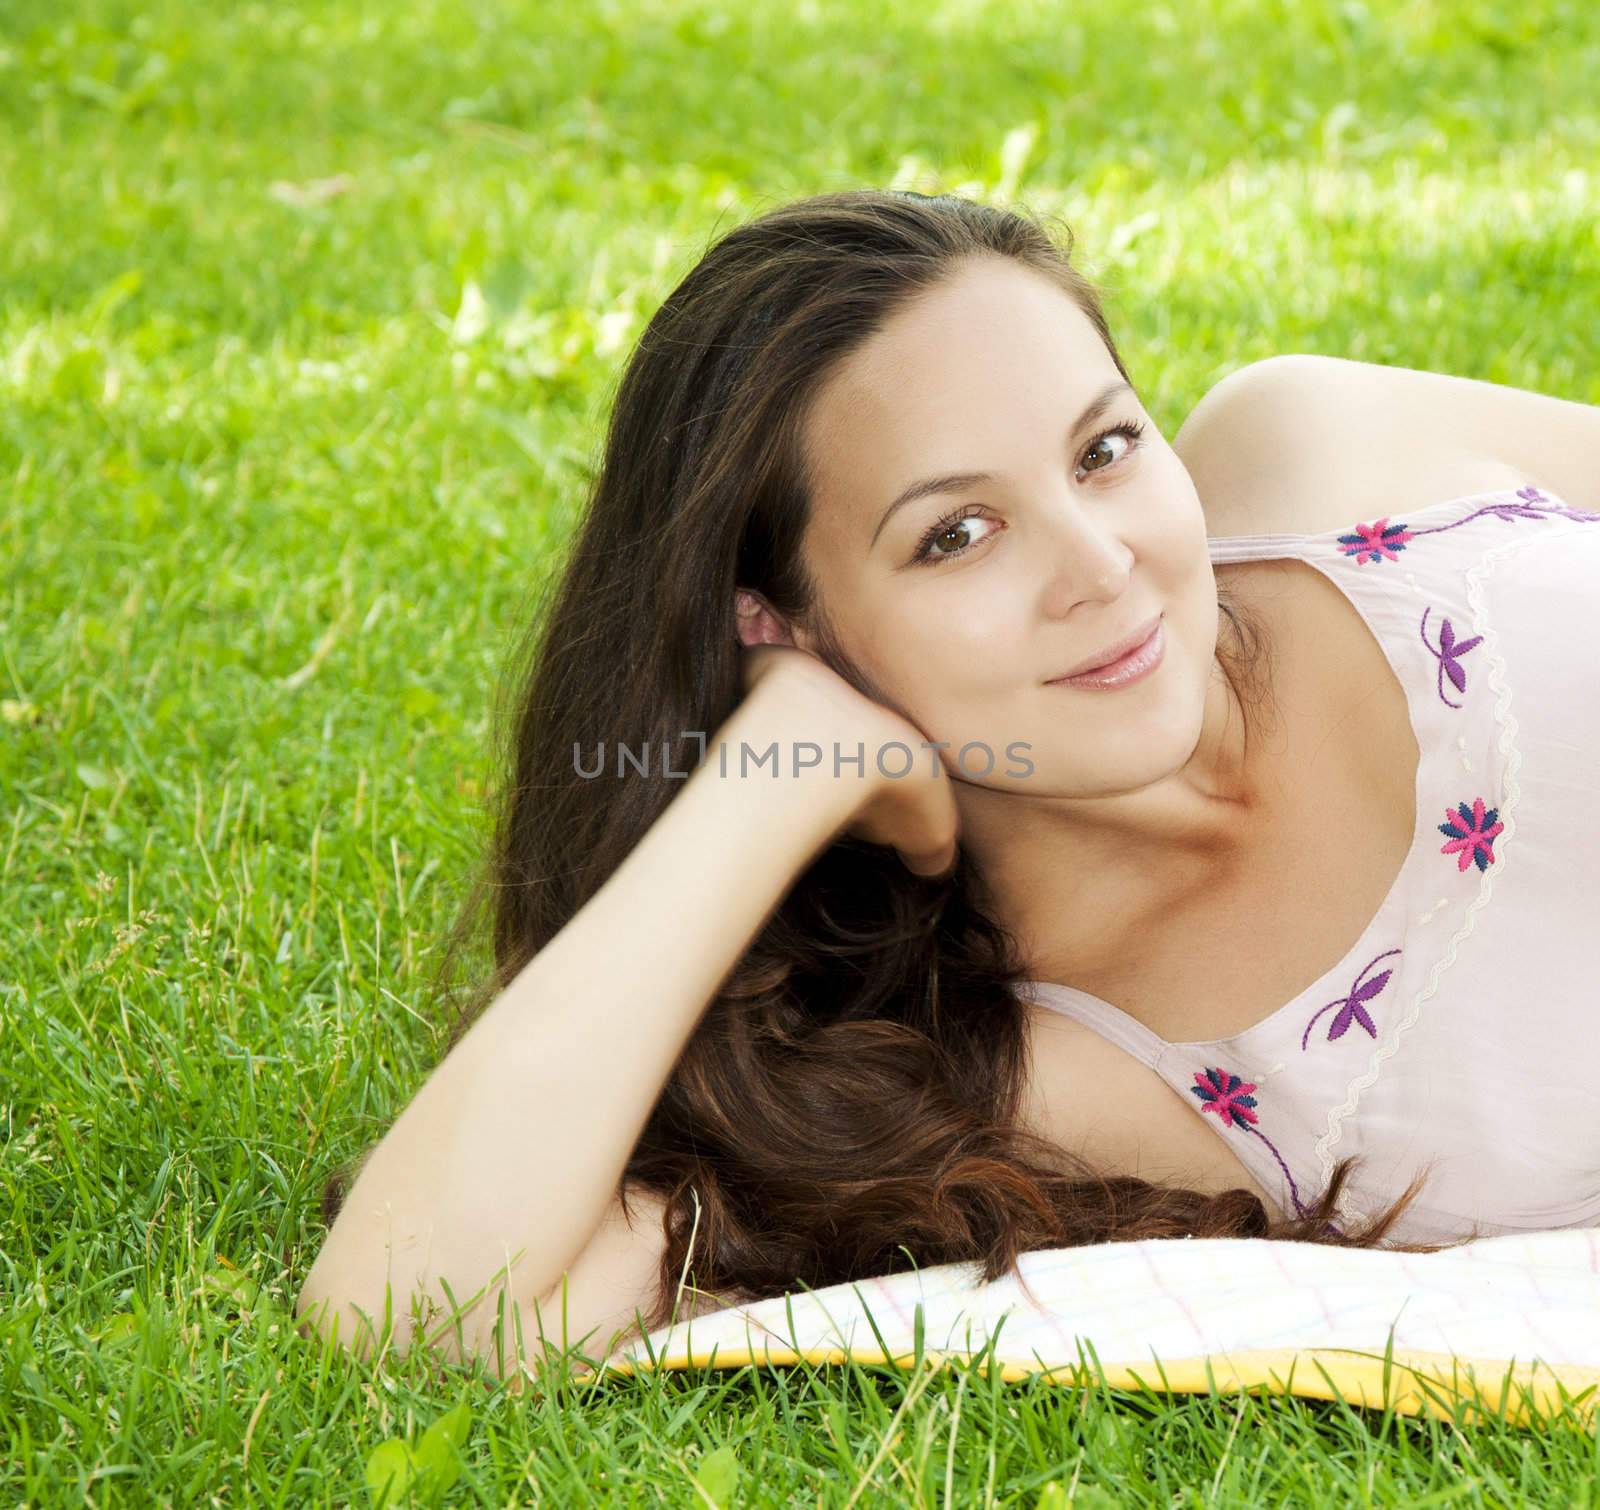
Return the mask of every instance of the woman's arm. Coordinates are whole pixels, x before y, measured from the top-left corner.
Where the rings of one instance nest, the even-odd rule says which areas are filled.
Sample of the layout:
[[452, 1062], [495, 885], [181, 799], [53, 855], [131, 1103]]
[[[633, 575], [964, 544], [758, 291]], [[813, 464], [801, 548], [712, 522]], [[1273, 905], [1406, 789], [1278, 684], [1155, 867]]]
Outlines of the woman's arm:
[[[782, 757], [794, 722], [776, 677], [755, 688], [710, 740], [707, 756], [622, 865], [497, 998], [429, 1078], [365, 1162], [303, 1286], [296, 1314], [326, 1306], [320, 1321], [362, 1354], [371, 1345], [359, 1312], [381, 1331], [387, 1286], [391, 1288], [397, 1347], [408, 1345], [401, 1323], [414, 1291], [443, 1309], [426, 1334], [455, 1353], [448, 1284], [459, 1306], [463, 1350], [491, 1355], [501, 1289], [522, 1316], [525, 1337], [538, 1337], [533, 1307], [559, 1336], [561, 1275], [574, 1267], [604, 1224], [606, 1238], [585, 1263], [639, 1272], [652, 1245], [647, 1235], [623, 1240], [615, 1197], [622, 1171], [672, 1066], [716, 991], [802, 870], [848, 821], [862, 800], [859, 781], [833, 779], [824, 767], [798, 775], [755, 767], [739, 776], [741, 739], [760, 752], [777, 738]], [[718, 741], [728, 742], [727, 777], [719, 772]], [[619, 1310], [612, 1296], [599, 1309]]]
[[1345, 526], [1358, 515], [1400, 511], [1459, 496], [1533, 484], [1582, 509], [1600, 510], [1600, 407], [1488, 381], [1318, 354], [1293, 353], [1255, 361], [1224, 377], [1201, 399], [1171, 442], [1201, 497], [1210, 536], [1282, 531], [1318, 533]]
[[1507, 469], [1512, 476], [1554, 492], [1576, 508], [1600, 509], [1600, 407], [1497, 382], [1321, 355], [1299, 354], [1275, 359], [1274, 378], [1299, 406], [1298, 415], [1305, 425], [1319, 424], [1319, 437], [1328, 448], [1338, 445], [1402, 459], [1416, 456], [1424, 466], [1436, 459], [1483, 458]]

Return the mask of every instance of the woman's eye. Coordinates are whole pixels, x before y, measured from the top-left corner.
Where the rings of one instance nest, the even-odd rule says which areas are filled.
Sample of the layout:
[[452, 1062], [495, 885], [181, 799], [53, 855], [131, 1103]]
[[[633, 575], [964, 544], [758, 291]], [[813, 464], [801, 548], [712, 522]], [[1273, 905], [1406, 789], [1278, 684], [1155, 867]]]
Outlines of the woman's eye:
[[1138, 447], [1144, 427], [1143, 423], [1125, 422], [1098, 434], [1090, 443], [1084, 454], [1086, 458], [1101, 448], [1110, 449], [1107, 444], [1112, 438], [1121, 436], [1127, 443], [1125, 449], [1118, 455], [1113, 455], [1105, 465], [1089, 467], [1090, 471], [1106, 470]]
[[[972, 511], [948, 517], [935, 524], [923, 538], [913, 559], [917, 563], [946, 560], [963, 554], [973, 546], [969, 525], [971, 521], [983, 521], [984, 516]], [[954, 536], [966, 537], [953, 549], [943, 549]]]
[[[934, 564], [961, 556], [974, 547], [974, 542], [967, 538], [953, 549], [942, 548], [951, 536], [969, 536], [968, 521], [986, 519], [983, 513], [968, 509], [954, 511], [935, 523], [922, 538], [912, 559], [913, 564]], [[1124, 421], [1101, 432], [1090, 441], [1082, 455], [1086, 458], [1102, 448], [1111, 451], [1108, 442], [1120, 436], [1127, 445], [1103, 464], [1086, 468], [1091, 472], [1108, 470], [1126, 458], [1139, 448], [1144, 427], [1144, 422]]]

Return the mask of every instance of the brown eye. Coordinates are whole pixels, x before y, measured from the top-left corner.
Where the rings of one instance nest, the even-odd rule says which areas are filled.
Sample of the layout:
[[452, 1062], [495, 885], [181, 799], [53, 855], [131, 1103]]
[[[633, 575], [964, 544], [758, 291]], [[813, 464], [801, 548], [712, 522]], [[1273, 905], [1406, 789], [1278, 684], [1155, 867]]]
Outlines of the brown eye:
[[[1109, 441], [1109, 436], [1095, 441], [1086, 455], [1091, 454], [1097, 450], [1110, 450]], [[1100, 470], [1105, 468], [1091, 468], [1091, 470]], [[1113, 455], [1112, 460], [1116, 458]]]
[[[912, 562], [916, 564], [936, 563], [957, 558], [973, 548], [971, 521], [987, 522], [985, 514], [967, 509], [957, 511], [936, 522], [919, 542]], [[956, 543], [954, 549], [934, 549], [952, 542]], [[954, 537], [966, 537], [960, 541]]]
[[1119, 456], [1114, 454], [1104, 465], [1086, 467], [1088, 471], [1106, 470], [1138, 448], [1144, 427], [1143, 423], [1125, 422], [1102, 432], [1093, 438], [1084, 452], [1085, 458], [1105, 446], [1113, 437], [1120, 436], [1129, 443]]

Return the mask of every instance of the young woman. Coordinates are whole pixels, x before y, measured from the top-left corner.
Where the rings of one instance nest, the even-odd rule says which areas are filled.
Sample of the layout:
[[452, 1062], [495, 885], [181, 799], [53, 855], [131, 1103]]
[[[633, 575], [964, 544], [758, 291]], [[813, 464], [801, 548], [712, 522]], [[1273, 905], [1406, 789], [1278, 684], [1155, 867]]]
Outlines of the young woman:
[[326, 1209], [332, 1225], [299, 1304], [361, 1351], [392, 1306], [419, 1305], [428, 1345], [505, 1362], [514, 1329], [602, 1357], [625, 1329], [793, 1288], [963, 1259], [1000, 1275], [1027, 1249], [1156, 1236], [1258, 1235], [1350, 1244], [1451, 1242], [1481, 1232], [1600, 1220], [1594, 1053], [1569, 1031], [1589, 996], [1600, 679], [1572, 620], [1600, 605], [1598, 410], [1490, 384], [1309, 356], [1258, 362], [1213, 388], [1169, 445], [1132, 387], [1094, 291], [1037, 222], [956, 198], [867, 190], [788, 204], [719, 240], [652, 318], [622, 379], [593, 496], [553, 598], [531, 629], [494, 850], [452, 948], [491, 898], [495, 971], [460, 1011], [448, 1056]]

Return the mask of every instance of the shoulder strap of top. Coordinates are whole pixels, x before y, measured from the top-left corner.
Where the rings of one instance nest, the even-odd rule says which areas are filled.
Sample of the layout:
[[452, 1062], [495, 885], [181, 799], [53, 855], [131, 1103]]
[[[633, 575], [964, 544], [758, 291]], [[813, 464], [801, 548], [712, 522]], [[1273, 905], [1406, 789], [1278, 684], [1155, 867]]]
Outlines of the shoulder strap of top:
[[1017, 994], [1036, 1004], [1057, 1012], [1088, 1027], [1154, 1070], [1167, 1051], [1168, 1044], [1148, 1027], [1120, 1009], [1088, 993], [1051, 982], [1029, 980], [1015, 986]]
[[1260, 559], [1300, 558], [1309, 536], [1292, 533], [1270, 533], [1261, 535], [1207, 537], [1208, 551], [1214, 563], [1224, 563]]

